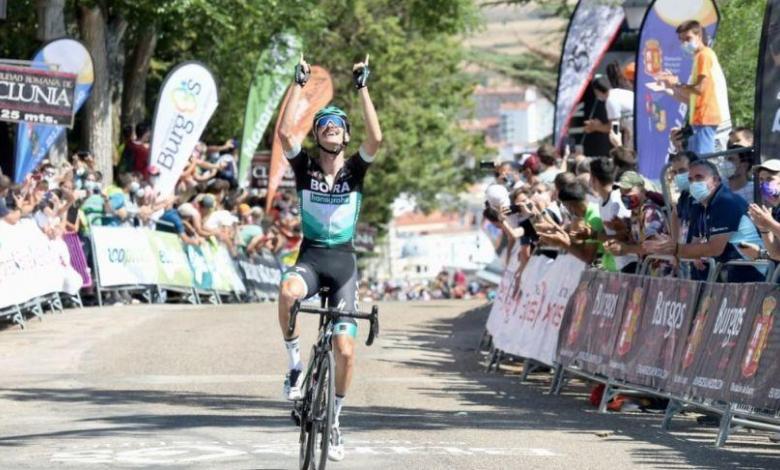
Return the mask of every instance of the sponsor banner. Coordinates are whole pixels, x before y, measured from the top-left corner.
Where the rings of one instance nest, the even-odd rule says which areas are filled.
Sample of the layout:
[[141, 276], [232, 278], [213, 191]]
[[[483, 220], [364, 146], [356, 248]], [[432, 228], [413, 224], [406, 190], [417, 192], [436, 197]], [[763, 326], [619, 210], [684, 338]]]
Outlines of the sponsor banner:
[[218, 105], [217, 87], [213, 75], [205, 66], [197, 62], [191, 61], [177, 65], [168, 75], [163, 83], [155, 111], [150, 156], [150, 164], [159, 168], [159, 177], [154, 187], [164, 196], [173, 194], [175, 185], [188, 161], [205, 127]]
[[780, 153], [780, 0], [767, 0], [758, 60], [756, 101], [755, 102], [755, 145], [761, 161], [778, 157]]
[[28, 173], [34, 170], [46, 156], [53, 145], [62, 135], [65, 131], [65, 126], [71, 127], [73, 116], [81, 107], [89, 96], [94, 80], [94, 70], [91, 56], [83, 44], [73, 39], [64, 38], [49, 42], [34, 55], [32, 67], [41, 71], [50, 71], [53, 66], [58, 73], [75, 74], [75, 86], [73, 90], [71, 108], [69, 112], [69, 119], [58, 125], [52, 125], [41, 121], [33, 122], [20, 122], [17, 128], [14, 180], [20, 184]]
[[[616, 379], [657, 389], [665, 389], [674, 372], [676, 358], [680, 357], [692, 321], [695, 310], [701, 283], [671, 278], [645, 278], [640, 290], [635, 290], [633, 294], [644, 297], [639, 309], [627, 308], [620, 334], [610, 362], [610, 375]], [[631, 304], [636, 305], [640, 300], [632, 298]]]
[[71, 73], [27, 67], [7, 65], [0, 65], [0, 121], [44, 123], [49, 125], [72, 126], [76, 75]]
[[655, 75], [664, 71], [670, 72], [686, 83], [690, 75], [694, 57], [683, 51], [675, 29], [683, 22], [689, 20], [698, 20], [705, 28], [710, 42], [715, 36], [719, 20], [717, 8], [712, 0], [697, 0], [688, 8], [681, 8], [679, 0], [656, 0], [647, 11], [640, 31], [636, 65], [635, 104], [635, 142], [638, 158], [639, 172], [647, 178], [658, 180], [669, 155], [674, 150], [670, 141], [671, 128], [683, 128], [687, 121], [687, 105], [677, 100], [656, 84]]
[[246, 292], [246, 288], [240, 275], [236, 264], [231, 256], [229, 251], [225, 245], [221, 244], [211, 246], [215, 267], [220, 279], [217, 284], [217, 290], [224, 291], [231, 291], [237, 293], [242, 293]]
[[564, 325], [559, 340], [559, 362], [566, 367], [576, 367], [590, 373], [606, 375], [609, 370], [609, 363], [616, 341], [624, 344], [632, 342], [636, 325], [634, 317], [639, 315], [642, 304], [642, 280], [640, 276], [618, 274], [594, 271], [587, 271], [567, 307]]
[[740, 358], [737, 349], [737, 341], [743, 328], [749, 328], [745, 323], [746, 316], [761, 299], [757, 299], [759, 284], [715, 284], [708, 296], [702, 298], [692, 330], [687, 343], [682, 365], [686, 377], [690, 379], [687, 390], [694, 396], [702, 398], [723, 399], [727, 391], [726, 382], [731, 369], [739, 366]]
[[[302, 142], [311, 129], [314, 115], [318, 110], [326, 106], [331, 100], [333, 96], [333, 85], [329, 72], [320, 66], [312, 66], [310, 80], [301, 92], [298, 107], [295, 111], [293, 134], [298, 141]], [[281, 144], [278, 134], [279, 127], [290, 95], [289, 88], [280, 109], [273, 135], [272, 152], [269, 172], [267, 202], [265, 210], [269, 212], [279, 185], [289, 165], [283, 155]]]
[[542, 257], [534, 256], [529, 259], [524, 269], [520, 269], [521, 265], [518, 258], [519, 244], [515, 244], [512, 252], [509, 257], [509, 261], [497, 289], [496, 293], [487, 322], [486, 327], [493, 338], [494, 344], [498, 335], [503, 335], [522, 293], [521, 288], [521, 275], [526, 272], [525, 277], [539, 277], [549, 264]]
[[278, 263], [273, 256], [258, 256], [248, 257], [245, 255], [240, 255], [237, 259], [244, 283], [247, 289], [263, 295], [275, 295], [278, 291], [282, 273]]
[[556, 356], [556, 350], [561, 323], [568, 301], [576, 288], [581, 274], [585, 268], [585, 264], [569, 253], [552, 260], [543, 255], [535, 257], [544, 259], [545, 269], [540, 277], [526, 279], [523, 275], [522, 294], [514, 313], [509, 347], [501, 349], [516, 355], [533, 359], [549, 365], [554, 363]]
[[66, 244], [61, 240], [51, 240], [43, 234], [35, 222], [30, 219], [24, 219], [13, 225], [0, 221], [0, 308], [20, 304], [41, 296], [57, 292], [77, 293], [82, 284], [81, 277], [70, 265], [71, 261]]
[[93, 226], [91, 230], [97, 273], [100, 287], [108, 287], [124, 285], [151, 285], [158, 284], [158, 258], [149, 241], [148, 230], [138, 228], [120, 227], [107, 227]]
[[280, 33], [272, 37], [270, 47], [260, 55], [249, 90], [244, 120], [244, 124], [238, 169], [238, 182], [245, 187], [249, 181], [248, 174], [256, 150], [264, 135], [273, 114], [283, 97], [289, 83], [301, 49], [300, 39], [294, 35], [287, 33]]
[[93, 284], [92, 273], [87, 261], [83, 246], [80, 237], [75, 233], [64, 233], [62, 238], [67, 247], [69, 252], [71, 265], [76, 272], [78, 272], [82, 279], [83, 287], [91, 287]]
[[147, 231], [146, 234], [152, 250], [156, 257], [157, 277], [157, 284], [163, 286], [189, 288], [193, 287], [193, 275], [181, 240], [179, 236], [172, 233], [157, 231]]
[[580, 0], [575, 8], [569, 23], [563, 47], [559, 69], [555, 107], [554, 142], [557, 147], [562, 147], [563, 139], [567, 136], [571, 118], [603, 56], [617, 35], [624, 18], [624, 11], [621, 5], [600, 0]]
[[190, 267], [191, 267], [193, 276], [193, 287], [199, 290], [214, 290], [213, 273], [210, 267], [202, 246], [207, 246], [207, 244], [200, 246], [196, 246], [187, 244], [185, 248]]
[[755, 298], [759, 300], [746, 318], [736, 348], [738, 361], [729, 371], [729, 385], [726, 395], [730, 401], [749, 405], [763, 409], [780, 409], [780, 363], [777, 359], [780, 355], [780, 327], [776, 326], [776, 320], [780, 306], [780, 287], [762, 283]]

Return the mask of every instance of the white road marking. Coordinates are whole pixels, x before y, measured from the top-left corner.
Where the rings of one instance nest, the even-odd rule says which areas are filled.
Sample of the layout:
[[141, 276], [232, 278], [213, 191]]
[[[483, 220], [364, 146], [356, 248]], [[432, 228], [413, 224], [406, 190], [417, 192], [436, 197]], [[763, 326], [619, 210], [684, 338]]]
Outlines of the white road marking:
[[[192, 464], [209, 461], [230, 460], [255, 455], [298, 456], [298, 446], [294, 439], [285, 439], [261, 443], [250, 441], [175, 441], [168, 443], [163, 441], [145, 442], [124, 442], [93, 444], [91, 449], [83, 445], [74, 445], [53, 454], [51, 458], [52, 462], [75, 464], [124, 464], [147, 465], [171, 465]], [[561, 456], [546, 448], [529, 448], [473, 447], [463, 443], [431, 442], [415, 443], [404, 441], [393, 442], [389, 441], [357, 440], [346, 445], [347, 452], [353, 455], [368, 456], [396, 456], [441, 455], [462, 457], [488, 455], [493, 456], [519, 456], [548, 458]]]

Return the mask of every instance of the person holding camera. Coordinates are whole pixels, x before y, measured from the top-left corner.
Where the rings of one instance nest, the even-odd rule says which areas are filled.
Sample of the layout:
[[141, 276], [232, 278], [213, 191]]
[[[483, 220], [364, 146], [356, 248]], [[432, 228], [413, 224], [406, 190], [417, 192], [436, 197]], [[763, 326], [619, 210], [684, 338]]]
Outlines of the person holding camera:
[[683, 140], [687, 137], [687, 149], [701, 155], [712, 153], [716, 150], [715, 143], [716, 129], [722, 124], [730, 121], [726, 83], [724, 75], [715, 52], [706, 45], [704, 37], [705, 31], [698, 21], [690, 20], [679, 25], [676, 30], [684, 52], [693, 56], [693, 65], [690, 79], [687, 84], [682, 83], [679, 78], [666, 70], [654, 77], [667, 88], [667, 92], [679, 101], [688, 105], [688, 128], [682, 130], [680, 136]]

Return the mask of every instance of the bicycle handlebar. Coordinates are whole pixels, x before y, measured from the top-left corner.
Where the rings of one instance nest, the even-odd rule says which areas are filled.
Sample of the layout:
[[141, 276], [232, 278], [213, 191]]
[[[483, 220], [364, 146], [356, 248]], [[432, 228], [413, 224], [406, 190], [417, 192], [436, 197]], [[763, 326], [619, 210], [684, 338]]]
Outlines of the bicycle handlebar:
[[359, 312], [347, 312], [330, 308], [302, 307], [300, 300], [296, 300], [290, 310], [290, 314], [288, 326], [288, 335], [292, 335], [296, 322], [298, 313], [303, 313], [316, 314], [321, 316], [321, 318], [326, 317], [332, 320], [342, 317], [366, 320], [370, 321], [370, 328], [368, 337], [365, 345], [370, 346], [374, 343], [375, 338], [379, 336], [379, 327], [378, 308], [376, 305], [372, 306], [371, 313], [368, 314]]

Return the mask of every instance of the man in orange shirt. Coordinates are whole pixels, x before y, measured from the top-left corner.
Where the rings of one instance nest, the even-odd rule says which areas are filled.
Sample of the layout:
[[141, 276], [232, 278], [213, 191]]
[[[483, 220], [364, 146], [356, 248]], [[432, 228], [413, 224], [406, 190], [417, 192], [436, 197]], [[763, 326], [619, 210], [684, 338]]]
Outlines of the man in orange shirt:
[[690, 20], [679, 25], [676, 30], [684, 52], [693, 56], [693, 65], [690, 79], [688, 84], [681, 83], [679, 78], [667, 72], [655, 77], [667, 86], [676, 99], [688, 104], [688, 123], [693, 131], [688, 141], [688, 150], [701, 155], [715, 152], [715, 137], [718, 126], [730, 120], [726, 83], [724, 75], [715, 52], [704, 43], [704, 30], [698, 21]]

